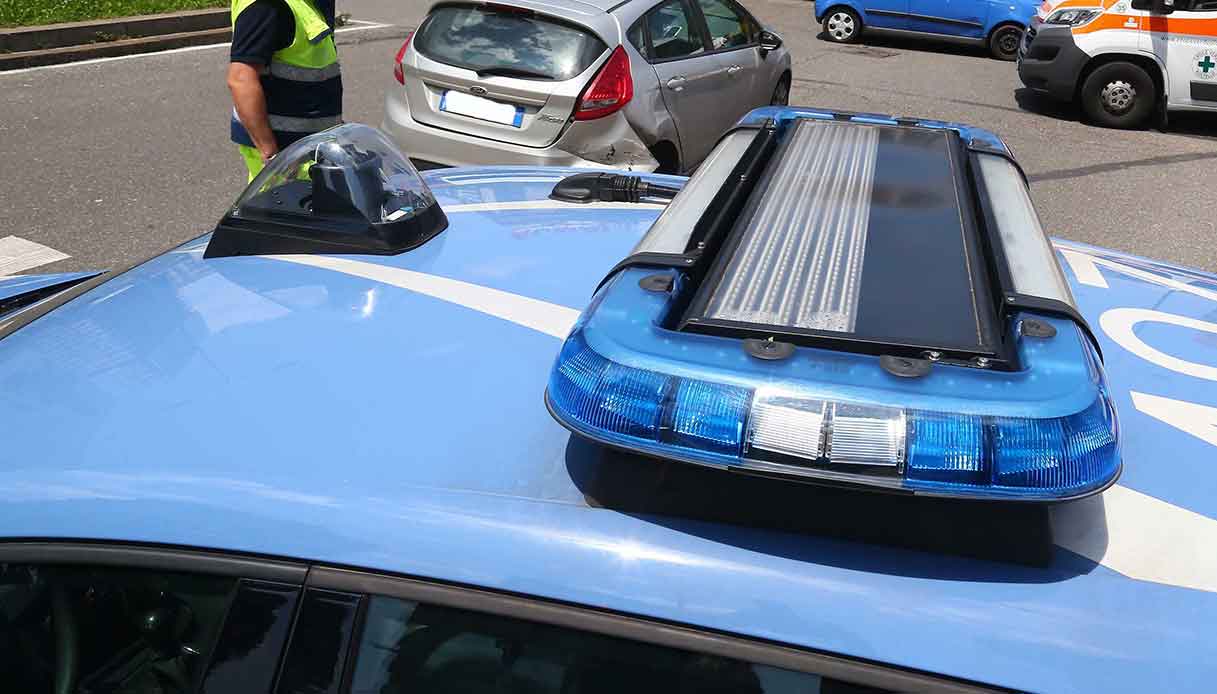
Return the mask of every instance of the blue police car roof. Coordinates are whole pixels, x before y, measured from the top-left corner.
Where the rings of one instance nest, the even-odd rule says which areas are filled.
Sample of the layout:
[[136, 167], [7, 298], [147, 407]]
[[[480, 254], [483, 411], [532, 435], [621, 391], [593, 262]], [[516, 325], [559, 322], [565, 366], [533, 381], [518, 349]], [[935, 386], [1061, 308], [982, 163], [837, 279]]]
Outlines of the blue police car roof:
[[636, 243], [661, 211], [657, 205], [559, 203], [546, 198], [564, 170], [472, 167], [424, 174], [451, 226], [418, 249], [394, 256], [203, 257], [204, 236], [103, 283], [0, 340], [0, 420], [5, 423], [0, 489], [0, 535], [10, 538], [67, 538], [157, 543], [271, 555], [434, 578], [611, 609], [1018, 689], [1126, 691], [1204, 689], [1217, 677], [1217, 557], [1217, 467], [1213, 467], [1212, 345], [1185, 328], [1212, 330], [1217, 277], [1075, 244], [1058, 243], [1077, 302], [1098, 331], [1123, 429], [1125, 472], [1119, 484], [1098, 497], [1054, 507], [1047, 567], [728, 522], [731, 518], [690, 518], [655, 507], [622, 513], [598, 502], [601, 449], [574, 438], [547, 414], [541, 395], [560, 343], [600, 280]]

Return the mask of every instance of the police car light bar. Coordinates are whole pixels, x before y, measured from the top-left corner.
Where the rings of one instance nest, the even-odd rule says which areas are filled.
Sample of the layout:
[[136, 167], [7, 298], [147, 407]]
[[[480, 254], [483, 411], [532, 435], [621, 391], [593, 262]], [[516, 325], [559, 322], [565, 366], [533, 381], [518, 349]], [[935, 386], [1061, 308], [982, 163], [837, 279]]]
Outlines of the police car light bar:
[[879, 142], [880, 129], [873, 127], [844, 127], [813, 121], [796, 123], [784, 156], [777, 159], [772, 167], [771, 182], [760, 194], [755, 211], [742, 226], [739, 245], [731, 255], [720, 283], [710, 293], [705, 315], [711, 319], [852, 333], [855, 329]]
[[[656, 457], [797, 480], [948, 497], [1049, 501], [1087, 496], [1113, 483], [1120, 470], [1118, 426], [1099, 356], [1038, 225], [1021, 174], [997, 138], [951, 126], [803, 112], [771, 109], [761, 123], [730, 133], [655, 223], [634, 254], [610, 273], [568, 337], [551, 374], [546, 397], [555, 419], [576, 433], [601, 443]], [[921, 301], [915, 320], [891, 312], [908, 310]]]

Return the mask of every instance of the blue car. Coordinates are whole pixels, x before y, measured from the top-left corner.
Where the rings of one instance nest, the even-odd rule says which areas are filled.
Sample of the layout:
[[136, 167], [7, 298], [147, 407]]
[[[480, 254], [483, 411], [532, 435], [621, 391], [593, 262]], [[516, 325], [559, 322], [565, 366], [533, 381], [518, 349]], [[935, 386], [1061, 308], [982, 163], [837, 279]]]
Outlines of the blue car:
[[994, 58], [1010, 61], [1016, 60], [1022, 35], [1041, 3], [1034, 0], [818, 0], [815, 4], [815, 18], [823, 27], [825, 36], [831, 41], [839, 43], [856, 43], [865, 30], [899, 35], [929, 37], [945, 41], [984, 46]]
[[6, 692], [146, 694], [750, 692], [1211, 692], [1217, 677], [1217, 398], [1214, 394], [1217, 276], [1044, 236], [1016, 161], [996, 135], [964, 125], [794, 108], [754, 111], [723, 139], [692, 179], [583, 169], [484, 167], [417, 172], [382, 134], [354, 123], [304, 139], [278, 155], [210, 232], [131, 268], [0, 280], [0, 675]]

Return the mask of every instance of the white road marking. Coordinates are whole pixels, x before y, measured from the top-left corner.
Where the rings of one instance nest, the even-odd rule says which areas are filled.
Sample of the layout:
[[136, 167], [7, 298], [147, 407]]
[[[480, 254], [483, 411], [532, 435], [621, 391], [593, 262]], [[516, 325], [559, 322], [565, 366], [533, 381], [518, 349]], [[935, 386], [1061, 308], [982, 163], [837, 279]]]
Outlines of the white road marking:
[[1217, 447], [1217, 408], [1155, 395], [1132, 391], [1130, 395], [1135, 408], [1140, 411], [1182, 431], [1186, 432], [1212, 445]]
[[[170, 54], [185, 53], [226, 47], [230, 46], [231, 42], [219, 43], [185, 47], [160, 51], [128, 55], [99, 58], [59, 64], [17, 69], [5, 71], [0, 71], [0, 77], [43, 71], [69, 68], [81, 66], [144, 58]], [[341, 34], [395, 26], [391, 24], [359, 22], [351, 19], [351, 23], [358, 23], [362, 26], [344, 28], [335, 30], [335, 34]]]
[[16, 236], [8, 236], [0, 239], [0, 277], [19, 273], [39, 266], [69, 258], [70, 256], [54, 249]]
[[453, 185], [476, 185], [506, 182], [535, 183], [556, 183], [562, 180], [562, 176], [490, 176], [480, 175], [471, 177], [467, 175], [459, 176], [445, 176], [441, 177], [444, 182]]
[[[1205, 516], [1120, 485], [1115, 485], [1101, 495], [1053, 507], [1053, 527], [1057, 544], [1132, 579], [1217, 593], [1217, 535], [1217, 520]], [[1102, 521], [1093, 516], [1102, 513]]]
[[1105, 333], [1120, 346], [1139, 357], [1155, 365], [1195, 378], [1217, 381], [1217, 367], [1185, 360], [1154, 348], [1136, 335], [1135, 329], [1138, 324], [1149, 322], [1173, 325], [1197, 331], [1217, 334], [1217, 323], [1210, 322], [1170, 313], [1140, 308], [1121, 307], [1107, 310], [1100, 317], [1099, 323]]
[[1109, 285], [1098, 268], [1093, 257], [1071, 248], [1058, 244], [1054, 244], [1055, 248], [1060, 251], [1067, 263], [1073, 271], [1077, 281], [1081, 284], [1107, 289]]
[[1055, 241], [1054, 246], [1060, 251], [1081, 284], [1103, 288], [1109, 288], [1107, 281], [1098, 270], [1098, 266], [1103, 266], [1125, 275], [1187, 293], [1212, 301], [1217, 302], [1217, 292], [1193, 285], [1168, 277], [1159, 275], [1100, 257], [1091, 255], [1084, 251]]
[[513, 201], [465, 204], [461, 205], [443, 205], [443, 211], [447, 214], [462, 212], [478, 212], [524, 210], [571, 209], [595, 209], [599, 210], [610, 209], [635, 210], [660, 209], [665, 208], [665, 204], [612, 202], [573, 203], [555, 200], [528, 200], [524, 201]]
[[287, 255], [263, 256], [272, 259], [330, 270], [387, 284], [430, 296], [517, 324], [564, 340], [581, 312], [571, 308], [508, 292], [448, 278], [367, 262], [331, 256]]

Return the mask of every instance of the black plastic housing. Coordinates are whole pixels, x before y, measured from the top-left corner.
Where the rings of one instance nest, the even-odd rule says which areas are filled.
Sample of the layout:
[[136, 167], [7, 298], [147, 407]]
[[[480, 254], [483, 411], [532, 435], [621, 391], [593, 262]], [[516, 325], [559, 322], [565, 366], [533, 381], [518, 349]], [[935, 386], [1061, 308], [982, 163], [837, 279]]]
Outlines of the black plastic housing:
[[[390, 222], [371, 223], [352, 206], [344, 206], [344, 200], [328, 195], [329, 188], [317, 185], [318, 180], [315, 176], [313, 181], [295, 180], [251, 198], [243, 209], [243, 214], [232, 211], [220, 221], [204, 254], [205, 258], [251, 255], [284, 254], [358, 254], [393, 255], [416, 248], [447, 228], [448, 219], [437, 202]], [[328, 191], [319, 196], [314, 190]]]

